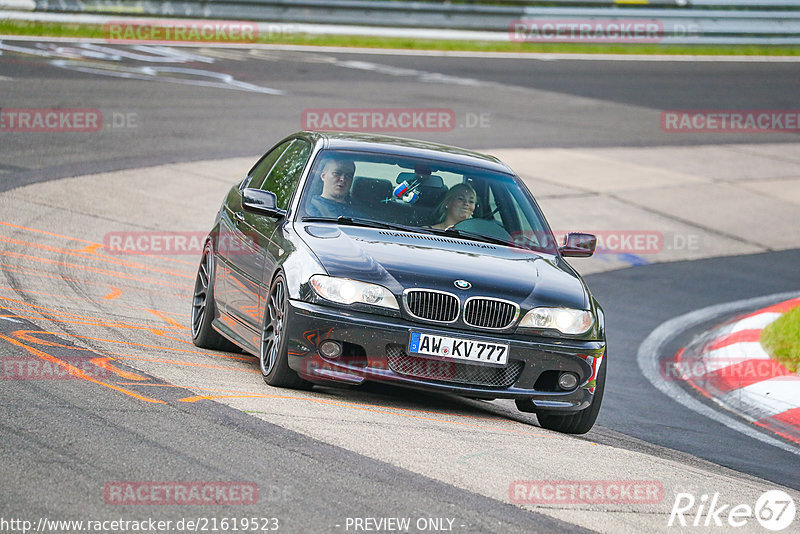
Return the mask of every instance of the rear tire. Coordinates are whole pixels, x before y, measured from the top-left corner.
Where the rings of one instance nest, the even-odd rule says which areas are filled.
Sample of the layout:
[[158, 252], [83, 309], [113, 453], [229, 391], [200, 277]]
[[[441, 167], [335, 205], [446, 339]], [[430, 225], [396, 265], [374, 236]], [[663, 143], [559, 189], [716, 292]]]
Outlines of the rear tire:
[[268, 296], [264, 316], [259, 357], [261, 373], [265, 382], [271, 386], [298, 389], [310, 389], [313, 385], [309, 382], [299, 377], [288, 365], [288, 339], [287, 322], [288, 298], [285, 280], [282, 274], [278, 274], [273, 281]]
[[234, 344], [220, 334], [211, 326], [216, 313], [216, 309], [213, 292], [215, 277], [215, 266], [212, 242], [208, 241], [204, 248], [195, 284], [191, 320], [192, 341], [196, 346], [207, 349], [231, 352], [240, 352], [239, 347]]
[[596, 386], [593, 400], [591, 405], [578, 412], [565, 414], [553, 411], [539, 410], [536, 411], [538, 421], [541, 427], [563, 433], [570, 434], [585, 434], [592, 428], [598, 416], [602, 401], [606, 378], [606, 362], [601, 362], [601, 364], [596, 381]]

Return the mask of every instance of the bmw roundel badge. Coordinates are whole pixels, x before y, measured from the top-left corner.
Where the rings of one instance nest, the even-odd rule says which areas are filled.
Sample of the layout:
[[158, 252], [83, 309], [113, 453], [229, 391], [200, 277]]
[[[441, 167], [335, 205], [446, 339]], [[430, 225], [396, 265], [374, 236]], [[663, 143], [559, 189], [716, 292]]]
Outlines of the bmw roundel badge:
[[471, 283], [465, 280], [455, 280], [454, 283], [455, 287], [464, 290], [468, 289], [472, 287]]

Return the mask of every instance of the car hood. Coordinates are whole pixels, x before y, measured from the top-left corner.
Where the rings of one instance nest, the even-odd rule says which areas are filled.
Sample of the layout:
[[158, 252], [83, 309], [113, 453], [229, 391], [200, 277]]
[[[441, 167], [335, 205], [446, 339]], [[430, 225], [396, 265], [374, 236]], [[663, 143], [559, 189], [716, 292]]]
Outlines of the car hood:
[[[466, 298], [472, 296], [491, 296], [513, 301], [525, 308], [536, 306], [561, 306], [588, 310], [588, 296], [583, 283], [577, 275], [559, 268], [556, 257], [547, 254], [475, 241], [433, 235], [316, 223], [298, 223], [296, 230], [331, 276], [350, 278], [382, 285], [398, 295], [407, 288], [429, 288], [457, 293]], [[455, 280], [466, 280], [472, 287], [466, 290], [456, 289]]]

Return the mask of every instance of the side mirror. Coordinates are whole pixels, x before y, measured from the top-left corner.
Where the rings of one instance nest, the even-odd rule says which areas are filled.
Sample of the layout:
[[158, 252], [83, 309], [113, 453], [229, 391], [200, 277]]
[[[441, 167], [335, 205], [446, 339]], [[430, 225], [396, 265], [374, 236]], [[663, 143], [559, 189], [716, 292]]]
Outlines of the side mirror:
[[567, 257], [588, 257], [592, 256], [596, 248], [597, 243], [597, 239], [595, 235], [584, 233], [570, 233], [565, 236], [564, 243], [559, 249], [560, 255]]
[[250, 212], [279, 218], [285, 216], [286, 211], [277, 208], [277, 197], [274, 192], [251, 188], [247, 188], [241, 191], [243, 209]]

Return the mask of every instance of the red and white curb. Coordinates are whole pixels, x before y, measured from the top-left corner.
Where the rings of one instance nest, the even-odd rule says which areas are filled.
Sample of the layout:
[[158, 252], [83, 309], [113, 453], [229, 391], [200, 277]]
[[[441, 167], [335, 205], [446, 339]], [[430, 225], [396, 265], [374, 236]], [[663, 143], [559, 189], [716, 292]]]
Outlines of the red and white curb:
[[800, 444], [800, 375], [794, 374], [769, 356], [762, 347], [759, 340], [763, 329], [787, 311], [800, 305], [800, 298], [795, 298], [759, 310], [714, 328], [679, 351], [671, 361], [666, 362], [662, 376], [668, 380], [677, 378], [686, 382], [701, 394], [727, 409], [741, 415], [753, 423], [792, 442]]

